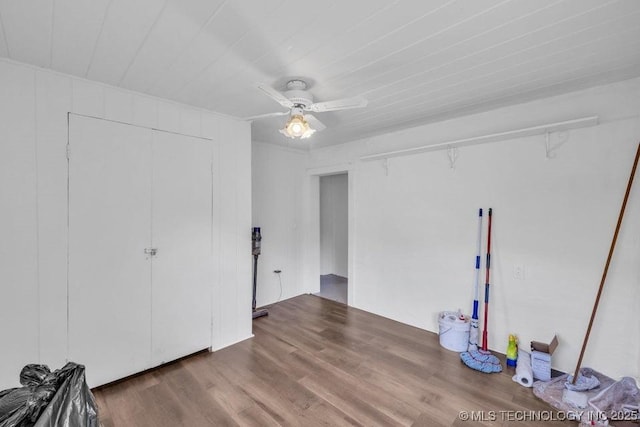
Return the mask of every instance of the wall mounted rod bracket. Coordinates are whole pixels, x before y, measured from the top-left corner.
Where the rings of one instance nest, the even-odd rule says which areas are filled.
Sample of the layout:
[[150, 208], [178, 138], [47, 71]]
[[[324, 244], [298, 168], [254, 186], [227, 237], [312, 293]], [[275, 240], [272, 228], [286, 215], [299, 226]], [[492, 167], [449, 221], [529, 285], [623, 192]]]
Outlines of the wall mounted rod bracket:
[[449, 160], [450, 169], [455, 169], [456, 162], [459, 155], [458, 148], [454, 146], [452, 146], [447, 148], [447, 153]]
[[597, 125], [598, 123], [598, 116], [590, 116], [559, 122], [550, 123], [518, 129], [450, 141], [425, 145], [417, 147], [362, 156], [359, 160], [366, 161], [378, 160], [387, 158], [411, 155], [426, 152], [448, 149], [451, 147], [459, 147], [499, 141], [526, 137], [530, 136], [563, 131]]

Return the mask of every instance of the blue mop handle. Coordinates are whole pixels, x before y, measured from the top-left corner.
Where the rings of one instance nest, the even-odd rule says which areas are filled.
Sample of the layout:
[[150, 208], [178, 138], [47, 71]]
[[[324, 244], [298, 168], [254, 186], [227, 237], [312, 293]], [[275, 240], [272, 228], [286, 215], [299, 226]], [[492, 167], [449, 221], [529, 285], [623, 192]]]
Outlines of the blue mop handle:
[[475, 295], [473, 303], [473, 310], [472, 319], [479, 319], [478, 309], [479, 303], [479, 279], [481, 259], [481, 246], [482, 224], [483, 211], [480, 207], [478, 218], [478, 228], [477, 251], [475, 268], [476, 272], [475, 281]]
[[476, 257], [476, 264], [475, 268], [476, 272], [475, 283], [475, 295], [473, 303], [473, 310], [472, 319], [479, 319], [478, 313], [479, 287], [480, 262], [481, 257], [479, 253]]

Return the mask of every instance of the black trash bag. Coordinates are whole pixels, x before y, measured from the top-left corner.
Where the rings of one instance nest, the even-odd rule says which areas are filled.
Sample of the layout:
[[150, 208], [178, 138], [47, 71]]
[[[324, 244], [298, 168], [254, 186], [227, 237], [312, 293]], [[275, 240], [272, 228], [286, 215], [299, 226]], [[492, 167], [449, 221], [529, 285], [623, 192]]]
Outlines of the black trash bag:
[[0, 392], [0, 427], [16, 427], [29, 426], [33, 425], [42, 411], [47, 405], [55, 393], [57, 388], [57, 381], [56, 376], [52, 374], [47, 366], [43, 365], [26, 365], [20, 373], [20, 382], [25, 387], [11, 389]]
[[85, 380], [85, 366], [70, 362], [62, 368], [56, 371], [58, 379], [58, 389], [53, 398], [40, 415], [33, 427], [98, 427], [99, 425], [96, 402]]
[[0, 392], [0, 427], [91, 427], [98, 426], [97, 410], [94, 398], [85, 382], [84, 371], [84, 366], [70, 362], [62, 368], [52, 373], [46, 365], [28, 365], [24, 367], [20, 375], [20, 381], [24, 387], [11, 389]]
[[9, 427], [20, 426], [21, 421], [26, 418], [27, 403], [33, 392], [30, 388], [25, 387], [21, 388], [16, 388], [5, 390], [0, 392], [0, 427]]
[[45, 365], [34, 364], [30, 364], [25, 366], [22, 370], [20, 374], [20, 383], [24, 386], [30, 387], [39, 385], [44, 382], [51, 373], [50, 369]]

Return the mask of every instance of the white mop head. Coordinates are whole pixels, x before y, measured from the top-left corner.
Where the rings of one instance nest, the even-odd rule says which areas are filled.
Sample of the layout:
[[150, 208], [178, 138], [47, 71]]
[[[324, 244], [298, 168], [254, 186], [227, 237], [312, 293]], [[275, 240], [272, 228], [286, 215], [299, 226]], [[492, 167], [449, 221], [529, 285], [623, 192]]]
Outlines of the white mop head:
[[595, 388], [599, 386], [600, 384], [599, 380], [593, 375], [587, 376], [579, 372], [577, 380], [573, 385], [573, 375], [569, 375], [565, 384], [565, 389], [573, 391], [587, 391]]

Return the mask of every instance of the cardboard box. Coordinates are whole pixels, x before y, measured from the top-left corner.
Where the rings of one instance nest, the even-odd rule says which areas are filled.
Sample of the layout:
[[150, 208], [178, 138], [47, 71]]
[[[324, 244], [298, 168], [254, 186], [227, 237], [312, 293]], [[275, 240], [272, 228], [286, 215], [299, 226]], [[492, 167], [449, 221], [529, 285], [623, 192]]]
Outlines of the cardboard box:
[[534, 379], [545, 381], [549, 381], [551, 378], [551, 356], [557, 347], [558, 343], [557, 336], [555, 336], [548, 344], [546, 343], [535, 341], [531, 341], [531, 365]]

